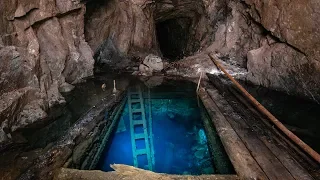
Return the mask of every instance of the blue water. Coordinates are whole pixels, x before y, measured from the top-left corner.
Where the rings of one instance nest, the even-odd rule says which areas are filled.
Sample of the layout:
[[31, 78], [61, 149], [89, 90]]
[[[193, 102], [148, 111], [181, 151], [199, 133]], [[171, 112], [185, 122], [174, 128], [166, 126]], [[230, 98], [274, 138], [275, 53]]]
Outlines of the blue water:
[[[215, 170], [208, 146], [202, 123], [197, 101], [195, 97], [178, 98], [174, 97], [171, 99], [161, 93], [162, 98], [151, 99], [152, 121], [152, 128], [154, 144], [154, 155], [155, 163], [153, 171], [155, 172], [171, 174], [191, 174], [195, 175], [204, 174], [214, 174]], [[126, 104], [112, 139], [110, 139], [97, 168], [106, 171], [112, 171], [110, 164], [119, 164], [134, 165], [132, 151], [129, 116], [128, 111], [128, 104]], [[138, 160], [139, 168], [147, 169], [147, 160], [146, 156], [141, 156]], [[137, 142], [137, 149], [141, 148], [145, 146], [144, 142]], [[146, 116], [148, 119], [148, 104], [145, 102]], [[140, 129], [136, 129], [136, 131], [143, 131]]]

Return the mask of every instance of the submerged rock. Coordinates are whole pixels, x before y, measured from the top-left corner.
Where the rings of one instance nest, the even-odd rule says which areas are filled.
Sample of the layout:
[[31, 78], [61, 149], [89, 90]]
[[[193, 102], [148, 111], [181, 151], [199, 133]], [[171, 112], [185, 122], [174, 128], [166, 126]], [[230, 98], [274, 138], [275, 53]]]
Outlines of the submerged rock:
[[175, 114], [172, 112], [168, 112], [167, 115], [170, 119], [174, 119], [175, 118]]
[[206, 168], [205, 168], [202, 170], [203, 174], [214, 174], [214, 169], [212, 167], [208, 167]]
[[203, 159], [204, 158], [206, 154], [206, 150], [202, 149], [203, 150], [198, 150], [194, 153], [195, 157], [199, 159]]
[[196, 146], [194, 146], [194, 149], [197, 150], [202, 150], [206, 148], [202, 145], [200, 144], [199, 144]]
[[198, 142], [201, 144], [206, 144], [207, 140], [206, 134], [205, 133], [203, 129], [200, 129], [198, 132]]

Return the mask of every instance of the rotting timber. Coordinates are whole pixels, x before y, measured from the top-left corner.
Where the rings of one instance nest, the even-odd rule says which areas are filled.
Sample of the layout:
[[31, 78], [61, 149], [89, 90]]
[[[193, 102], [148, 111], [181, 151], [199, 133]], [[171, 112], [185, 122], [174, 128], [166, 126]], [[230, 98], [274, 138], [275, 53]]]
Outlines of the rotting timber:
[[230, 85], [226, 79], [208, 74], [209, 80], [202, 83], [202, 87], [199, 91], [199, 95], [203, 102], [215, 126], [230, 159], [233, 164], [238, 175], [242, 178], [246, 179], [250, 178], [265, 179], [319, 179], [319, 164], [303, 152], [287, 138], [284, 134], [279, 131], [260, 113], [231, 85]]
[[243, 105], [229, 90], [230, 86], [225, 85], [216, 77], [210, 76], [210, 82], [214, 82], [215, 86], [210, 83], [206, 84], [200, 89], [199, 94], [215, 126], [227, 153], [238, 175], [245, 179], [251, 178], [264, 179], [315, 179], [319, 178], [319, 165], [308, 158], [303, 152], [298, 149], [279, 132], [265, 119], [261, 115], [253, 113], [252, 110], [258, 112]]

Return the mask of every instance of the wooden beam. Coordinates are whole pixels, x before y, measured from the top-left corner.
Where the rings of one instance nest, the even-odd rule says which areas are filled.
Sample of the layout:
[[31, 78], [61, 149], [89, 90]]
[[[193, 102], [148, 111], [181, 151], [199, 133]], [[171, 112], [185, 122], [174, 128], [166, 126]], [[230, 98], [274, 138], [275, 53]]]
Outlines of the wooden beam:
[[268, 179], [263, 171], [252, 156], [242, 141], [221, 112], [217, 106], [212, 100], [204, 88], [199, 88], [198, 94], [207, 110], [210, 117], [216, 129], [218, 134], [229, 157], [236, 171], [240, 178], [249, 179]]
[[212, 60], [217, 67], [225, 73], [225, 74], [235, 85], [250, 101], [260, 112], [266, 116], [285, 134], [302, 149], [308, 154], [316, 161], [320, 164], [320, 154], [319, 154], [315, 151], [289, 130], [275, 117], [262, 105], [252, 96], [229, 74], [220, 64], [210, 53], [209, 56], [211, 60]]

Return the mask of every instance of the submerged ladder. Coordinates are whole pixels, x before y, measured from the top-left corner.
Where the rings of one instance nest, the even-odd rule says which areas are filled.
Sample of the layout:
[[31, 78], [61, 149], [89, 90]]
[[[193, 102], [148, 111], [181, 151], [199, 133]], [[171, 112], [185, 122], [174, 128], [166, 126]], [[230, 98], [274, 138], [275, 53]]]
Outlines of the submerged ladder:
[[[149, 113], [149, 125], [146, 119], [146, 114], [144, 105], [144, 101], [141, 90], [141, 86], [137, 86], [129, 89], [128, 94], [129, 115], [130, 121], [131, 142], [132, 146], [133, 158], [134, 166], [136, 167], [141, 166], [148, 169], [152, 171], [154, 166], [154, 156], [153, 141], [153, 137], [151, 123], [152, 119], [150, 118], [151, 114], [151, 110]], [[138, 156], [147, 156], [147, 164], [139, 164]], [[144, 142], [145, 146], [142, 148], [137, 148], [137, 143], [139, 140]], [[136, 132], [136, 128], [142, 128], [143, 132]], [[151, 105], [149, 99], [149, 106]]]

